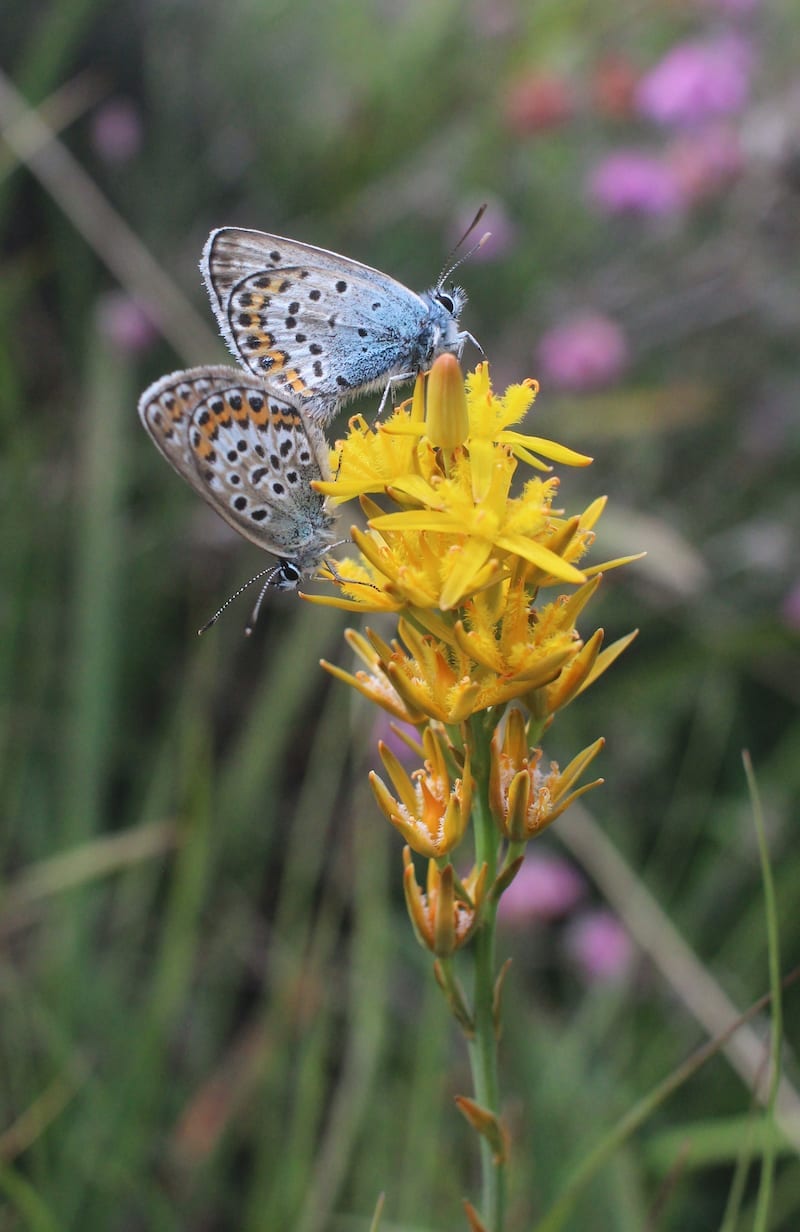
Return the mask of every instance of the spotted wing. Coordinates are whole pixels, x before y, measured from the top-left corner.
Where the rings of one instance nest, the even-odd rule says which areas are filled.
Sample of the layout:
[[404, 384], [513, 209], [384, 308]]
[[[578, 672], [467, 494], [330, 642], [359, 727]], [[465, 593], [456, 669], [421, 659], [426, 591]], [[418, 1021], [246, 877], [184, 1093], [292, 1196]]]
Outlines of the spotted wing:
[[296, 561], [302, 569], [316, 567], [330, 544], [332, 520], [323, 497], [310, 488], [310, 481], [329, 477], [325, 439], [315, 426], [307, 423], [293, 406], [259, 380], [233, 368], [207, 367], [173, 373], [152, 385], [139, 400], [139, 415], [148, 433], [167, 460], [230, 525], [259, 547]]
[[304, 402], [313, 417], [325, 420], [340, 402], [368, 389], [384, 386], [391, 375], [415, 370], [418, 345], [430, 310], [423, 299], [389, 276], [344, 256], [284, 238], [255, 231], [225, 228], [213, 232], [205, 248], [202, 268], [219, 326], [233, 354], [251, 371], [266, 377]]

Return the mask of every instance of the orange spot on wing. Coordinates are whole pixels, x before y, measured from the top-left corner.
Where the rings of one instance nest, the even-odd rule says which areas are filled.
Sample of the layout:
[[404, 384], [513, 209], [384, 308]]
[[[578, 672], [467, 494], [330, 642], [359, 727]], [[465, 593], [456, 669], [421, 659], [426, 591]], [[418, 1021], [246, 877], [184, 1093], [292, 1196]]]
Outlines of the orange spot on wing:
[[294, 369], [287, 369], [284, 375], [286, 382], [295, 393], [305, 393], [308, 389], [308, 387], [298, 372]]

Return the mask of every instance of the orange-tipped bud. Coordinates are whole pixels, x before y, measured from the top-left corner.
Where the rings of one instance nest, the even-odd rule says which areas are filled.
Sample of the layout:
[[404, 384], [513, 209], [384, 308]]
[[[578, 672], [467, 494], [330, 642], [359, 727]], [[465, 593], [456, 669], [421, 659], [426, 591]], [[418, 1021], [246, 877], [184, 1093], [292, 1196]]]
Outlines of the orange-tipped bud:
[[407, 846], [403, 854], [405, 864], [404, 887], [407, 907], [418, 941], [440, 958], [448, 958], [468, 940], [478, 923], [485, 889], [486, 865], [472, 872], [466, 880], [457, 882], [452, 864], [448, 864], [442, 871], [432, 859], [429, 863], [426, 889], [424, 893], [417, 881], [410, 850]]
[[515, 709], [510, 712], [502, 736], [496, 730], [492, 741], [490, 775], [490, 802], [493, 814], [503, 835], [514, 844], [525, 843], [550, 825], [578, 798], [604, 781], [599, 779], [572, 791], [573, 785], [603, 746], [605, 740], [599, 739], [576, 756], [561, 773], [556, 762], [551, 762], [549, 773], [543, 773], [539, 767], [542, 756], [541, 748], [527, 749], [527, 726], [521, 712]]
[[448, 854], [460, 843], [470, 815], [472, 786], [468, 748], [465, 755], [462, 775], [452, 786], [447, 763], [447, 748], [442, 735], [426, 727], [421, 735], [425, 757], [424, 767], [416, 770], [410, 778], [394, 753], [382, 741], [378, 747], [384, 766], [398, 797], [393, 796], [381, 778], [372, 771], [370, 781], [379, 807], [415, 851], [430, 858], [438, 858]]
[[469, 416], [463, 377], [456, 357], [449, 352], [437, 357], [428, 376], [426, 407], [426, 435], [433, 445], [451, 452], [464, 443], [470, 432]]

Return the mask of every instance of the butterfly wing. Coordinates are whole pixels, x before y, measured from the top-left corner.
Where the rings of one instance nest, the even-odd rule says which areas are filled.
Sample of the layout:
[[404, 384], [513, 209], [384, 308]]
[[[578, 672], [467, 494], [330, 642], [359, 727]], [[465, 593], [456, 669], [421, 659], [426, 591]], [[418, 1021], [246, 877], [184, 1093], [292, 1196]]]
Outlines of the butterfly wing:
[[385, 385], [390, 376], [415, 370], [418, 365], [418, 349], [430, 308], [420, 297], [389, 276], [349, 258], [310, 245], [255, 231], [224, 227], [212, 233], [204, 251], [202, 269], [219, 326], [232, 352], [250, 371], [286, 388], [299, 398], [312, 416], [323, 420], [333, 414], [337, 405], [355, 394]]
[[151, 438], [176, 471], [237, 531], [261, 548], [295, 561], [303, 571], [317, 567], [332, 540], [332, 518], [322, 497], [310, 487], [311, 480], [329, 478], [325, 440], [319, 429], [305, 421], [296, 408], [260, 381], [230, 367], [203, 367], [174, 373], [156, 382], [142, 395], [138, 414]]

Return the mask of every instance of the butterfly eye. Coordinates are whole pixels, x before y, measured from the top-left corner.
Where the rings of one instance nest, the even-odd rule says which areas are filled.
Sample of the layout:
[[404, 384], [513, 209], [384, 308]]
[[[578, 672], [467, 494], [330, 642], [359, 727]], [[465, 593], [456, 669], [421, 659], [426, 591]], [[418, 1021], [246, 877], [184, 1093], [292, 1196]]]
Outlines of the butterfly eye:
[[435, 295], [437, 302], [443, 306], [447, 312], [453, 313], [454, 309], [454, 301], [452, 297], [442, 291], [437, 291]]
[[278, 571], [278, 585], [279, 589], [287, 588], [294, 588], [301, 579], [302, 574], [300, 570], [294, 562], [290, 560], [283, 559], [279, 562]]

